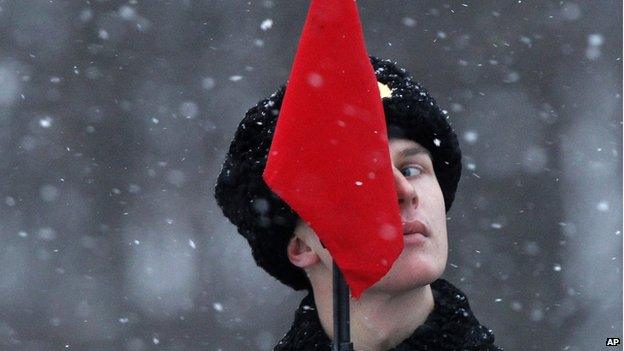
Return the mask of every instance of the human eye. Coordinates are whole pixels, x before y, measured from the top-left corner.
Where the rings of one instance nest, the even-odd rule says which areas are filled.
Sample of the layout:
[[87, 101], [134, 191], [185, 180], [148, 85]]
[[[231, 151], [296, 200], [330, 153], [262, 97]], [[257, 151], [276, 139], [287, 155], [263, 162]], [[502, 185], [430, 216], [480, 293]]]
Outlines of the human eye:
[[410, 165], [401, 168], [401, 173], [406, 177], [414, 177], [420, 175], [424, 171], [422, 166], [418, 165]]

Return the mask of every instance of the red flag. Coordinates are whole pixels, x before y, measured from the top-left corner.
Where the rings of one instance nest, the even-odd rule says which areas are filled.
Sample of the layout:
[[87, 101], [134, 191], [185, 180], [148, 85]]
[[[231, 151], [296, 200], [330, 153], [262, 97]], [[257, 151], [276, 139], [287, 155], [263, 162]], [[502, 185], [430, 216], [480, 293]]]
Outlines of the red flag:
[[397, 196], [392, 173], [384, 114], [378, 84], [366, 50], [357, 7], [355, 0], [313, 0], [309, 10], [282, 105], [263, 178], [272, 190], [290, 206], [316, 232], [342, 272], [354, 297], [359, 298], [362, 292], [382, 278], [388, 271], [403, 249], [402, 228]]

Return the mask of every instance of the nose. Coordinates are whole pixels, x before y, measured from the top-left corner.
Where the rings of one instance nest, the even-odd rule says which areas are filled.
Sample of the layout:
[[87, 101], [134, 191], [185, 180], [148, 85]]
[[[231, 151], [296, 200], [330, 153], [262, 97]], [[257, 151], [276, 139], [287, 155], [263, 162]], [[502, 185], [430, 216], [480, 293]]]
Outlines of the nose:
[[[398, 169], [393, 167], [393, 172], [398, 199], [401, 212], [409, 217], [409, 211], [413, 211], [418, 205], [419, 199], [414, 186], [412, 185]], [[407, 211], [408, 213], [404, 213]]]

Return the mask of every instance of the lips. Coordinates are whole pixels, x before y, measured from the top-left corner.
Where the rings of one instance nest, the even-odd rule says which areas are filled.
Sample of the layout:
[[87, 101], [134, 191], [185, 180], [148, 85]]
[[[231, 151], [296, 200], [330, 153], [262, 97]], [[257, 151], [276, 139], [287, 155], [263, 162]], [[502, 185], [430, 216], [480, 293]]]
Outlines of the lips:
[[403, 234], [406, 235], [417, 233], [419, 233], [426, 237], [429, 237], [429, 231], [427, 227], [424, 223], [419, 220], [415, 219], [405, 222], [403, 222]]

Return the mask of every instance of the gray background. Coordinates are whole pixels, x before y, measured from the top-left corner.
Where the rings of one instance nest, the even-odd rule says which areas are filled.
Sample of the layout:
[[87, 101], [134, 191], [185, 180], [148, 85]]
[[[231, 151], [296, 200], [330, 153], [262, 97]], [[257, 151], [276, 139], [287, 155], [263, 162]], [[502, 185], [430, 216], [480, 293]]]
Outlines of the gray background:
[[[215, 179], [234, 131], [245, 111], [287, 79], [307, 9], [308, 1], [103, 1], [0, 1], [0, 350], [269, 350], [288, 328], [302, 293], [290, 291], [255, 266], [246, 243], [221, 214], [212, 196]], [[606, 337], [622, 336], [622, 9], [619, 1], [359, 1], [360, 9], [370, 54], [397, 60], [421, 82], [450, 114], [465, 153], [464, 171], [456, 201], [448, 215], [450, 258], [444, 277], [465, 291], [479, 320], [494, 329], [498, 344], [509, 350], [604, 350]]]

